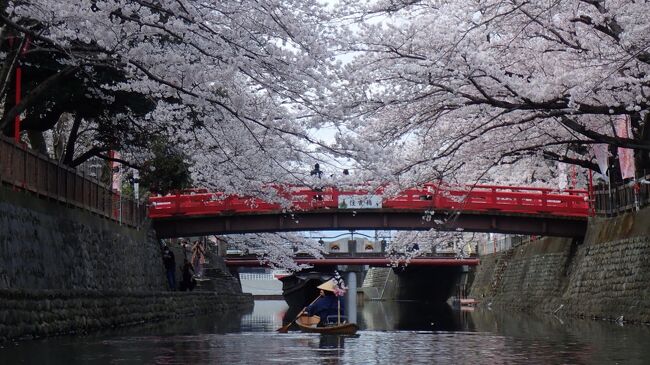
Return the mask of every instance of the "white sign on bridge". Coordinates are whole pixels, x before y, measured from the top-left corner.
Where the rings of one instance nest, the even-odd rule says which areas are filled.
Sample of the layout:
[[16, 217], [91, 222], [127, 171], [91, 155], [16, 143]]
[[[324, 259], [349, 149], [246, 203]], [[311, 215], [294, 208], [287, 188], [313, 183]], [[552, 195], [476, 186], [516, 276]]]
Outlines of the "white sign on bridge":
[[338, 197], [338, 205], [339, 209], [377, 209], [382, 208], [382, 200], [381, 196], [373, 195], [342, 195]]

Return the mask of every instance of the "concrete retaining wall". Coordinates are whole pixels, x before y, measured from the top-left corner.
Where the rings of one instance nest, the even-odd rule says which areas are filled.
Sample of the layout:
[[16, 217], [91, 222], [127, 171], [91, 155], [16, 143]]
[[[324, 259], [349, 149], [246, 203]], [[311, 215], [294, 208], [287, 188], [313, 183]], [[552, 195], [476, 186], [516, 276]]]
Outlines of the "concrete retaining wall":
[[650, 208], [636, 213], [631, 213], [615, 218], [594, 218], [590, 222], [584, 242], [573, 242], [567, 239], [547, 238], [501, 253], [481, 257], [481, 264], [477, 269], [476, 278], [471, 289], [470, 296], [480, 300], [484, 304], [524, 310], [595, 318], [620, 319], [637, 322], [650, 322], [650, 263]]

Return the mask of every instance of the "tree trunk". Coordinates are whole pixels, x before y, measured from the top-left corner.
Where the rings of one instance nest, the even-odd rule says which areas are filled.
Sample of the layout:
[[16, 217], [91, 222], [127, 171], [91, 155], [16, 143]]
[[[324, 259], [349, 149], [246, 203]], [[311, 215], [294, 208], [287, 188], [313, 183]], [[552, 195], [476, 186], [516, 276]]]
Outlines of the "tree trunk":
[[61, 82], [77, 71], [78, 67], [67, 67], [67, 68], [49, 77], [28, 93], [16, 106], [15, 102], [13, 106], [10, 110], [5, 110], [4, 120], [0, 120], [0, 128], [3, 129], [12, 123], [15, 117], [19, 115], [28, 107], [32, 104], [40, 101], [45, 93], [49, 92]]
[[608, 174], [610, 181], [610, 185], [616, 185], [622, 183], [622, 177], [620, 169], [619, 157], [618, 152], [618, 148], [612, 145], [608, 145], [611, 156], [609, 159]]
[[76, 142], [78, 137], [78, 131], [81, 124], [82, 118], [78, 113], [74, 117], [73, 124], [67, 141], [64, 155], [62, 160], [64, 164], [71, 166], [73, 162]]
[[[635, 153], [636, 177], [642, 177], [650, 174], [650, 151], [637, 150]], [[639, 122], [637, 129], [639, 135], [635, 136], [643, 142], [650, 142], [650, 114], [646, 114], [644, 118]]]
[[48, 156], [48, 154], [46, 142], [42, 132], [38, 131], [31, 130], [27, 132], [32, 149], [44, 155]]
[[56, 161], [62, 162], [65, 157], [66, 149], [66, 141], [67, 143], [66, 133], [70, 124], [72, 117], [69, 113], [63, 113], [59, 119], [59, 122], [55, 126], [53, 130], [53, 151]]

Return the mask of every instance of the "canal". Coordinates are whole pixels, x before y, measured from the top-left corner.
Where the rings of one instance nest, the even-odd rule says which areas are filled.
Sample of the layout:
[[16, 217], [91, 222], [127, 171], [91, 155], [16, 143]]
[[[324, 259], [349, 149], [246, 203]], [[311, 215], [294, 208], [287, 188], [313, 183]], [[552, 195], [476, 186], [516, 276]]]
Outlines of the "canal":
[[78, 364], [370, 364], [650, 364], [650, 326], [622, 325], [605, 321], [559, 318], [551, 315], [539, 316], [497, 312], [492, 310], [458, 311], [448, 307], [434, 308], [425, 304], [404, 302], [366, 302], [359, 309], [360, 332], [354, 336], [326, 336], [293, 332], [281, 334], [274, 331], [282, 325], [282, 317], [287, 308], [283, 301], [256, 301], [254, 312], [246, 314], [227, 313], [219, 316], [189, 318], [80, 336], [68, 336], [0, 344], [0, 364], [74, 365]]

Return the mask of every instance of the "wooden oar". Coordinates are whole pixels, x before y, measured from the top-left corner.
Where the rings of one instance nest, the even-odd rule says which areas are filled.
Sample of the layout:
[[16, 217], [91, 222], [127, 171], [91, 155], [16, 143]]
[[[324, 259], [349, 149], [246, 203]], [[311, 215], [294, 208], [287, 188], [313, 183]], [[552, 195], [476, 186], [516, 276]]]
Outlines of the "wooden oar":
[[[302, 310], [301, 310], [294, 320], [290, 322], [284, 326], [276, 330], [277, 332], [282, 333], [287, 333], [289, 328], [304, 312], [307, 307], [306, 307]], [[312, 301], [308, 306], [309, 306], [315, 303], [317, 300], [321, 298], [320, 294], [319, 296]]]

